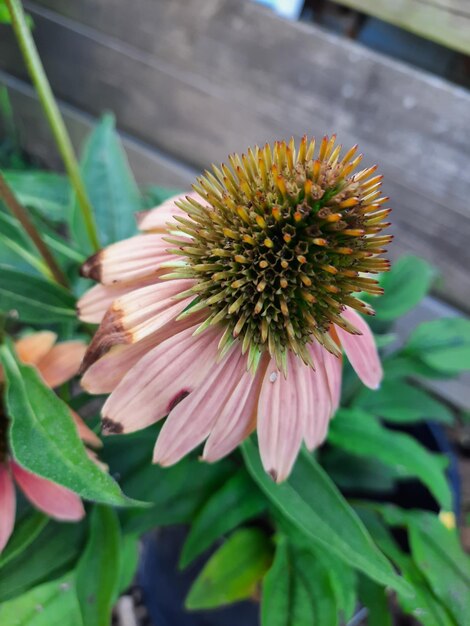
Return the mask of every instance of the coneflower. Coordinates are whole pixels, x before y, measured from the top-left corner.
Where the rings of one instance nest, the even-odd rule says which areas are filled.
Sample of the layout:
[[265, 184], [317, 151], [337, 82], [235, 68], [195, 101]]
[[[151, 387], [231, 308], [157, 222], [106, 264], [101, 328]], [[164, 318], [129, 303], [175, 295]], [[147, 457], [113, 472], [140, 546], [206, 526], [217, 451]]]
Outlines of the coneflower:
[[102, 250], [83, 265], [83, 275], [101, 281], [82, 298], [78, 307], [83, 320], [102, 323], [85, 356], [83, 386], [92, 393], [111, 393], [103, 409], [103, 430], [109, 433], [132, 432], [167, 416], [155, 447], [154, 462], [170, 466], [207, 438], [202, 458], [212, 462], [229, 453], [256, 428], [264, 468], [279, 482], [288, 476], [303, 440], [311, 450], [324, 440], [330, 418], [338, 406], [341, 384], [341, 347], [366, 386], [377, 388], [382, 372], [372, 334], [359, 312], [371, 315], [373, 309], [356, 297], [357, 292], [382, 293], [373, 275], [389, 269], [389, 262], [379, 257], [392, 237], [380, 235], [390, 209], [382, 209], [381, 176], [375, 175], [376, 166], [352, 174], [362, 160], [355, 147], [342, 154], [333, 137], [324, 137], [315, 153], [315, 140], [302, 139], [297, 151], [293, 140], [248, 150], [246, 155], [229, 157], [230, 164], [212, 168], [196, 181], [192, 195], [174, 198], [138, 218], [142, 234]]

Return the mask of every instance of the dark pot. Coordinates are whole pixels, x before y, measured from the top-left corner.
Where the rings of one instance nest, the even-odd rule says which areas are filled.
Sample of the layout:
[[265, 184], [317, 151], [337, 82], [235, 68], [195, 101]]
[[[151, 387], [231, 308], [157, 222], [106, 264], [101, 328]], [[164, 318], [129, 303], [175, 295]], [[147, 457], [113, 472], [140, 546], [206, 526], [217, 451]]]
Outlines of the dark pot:
[[[145, 538], [138, 574], [138, 583], [142, 590], [145, 603], [154, 626], [259, 626], [259, 604], [250, 601], [240, 602], [222, 609], [187, 613], [184, 609], [184, 600], [191, 585], [207, 559], [207, 555], [203, 556], [191, 566], [183, 571], [178, 570], [178, 560], [187, 532], [184, 526], [159, 529]], [[460, 508], [461, 488], [456, 458], [445, 432], [440, 425], [430, 422], [399, 429], [410, 433], [430, 450], [444, 454], [450, 459], [447, 472], [454, 496], [454, 509], [456, 516]], [[392, 494], [388, 493], [383, 498], [379, 495], [372, 498], [395, 503], [404, 508], [419, 508], [438, 512], [438, 507], [432, 496], [420, 482], [412, 480], [400, 481]], [[352, 496], [364, 497], [364, 493], [347, 493]], [[371, 494], [366, 495], [371, 499]]]

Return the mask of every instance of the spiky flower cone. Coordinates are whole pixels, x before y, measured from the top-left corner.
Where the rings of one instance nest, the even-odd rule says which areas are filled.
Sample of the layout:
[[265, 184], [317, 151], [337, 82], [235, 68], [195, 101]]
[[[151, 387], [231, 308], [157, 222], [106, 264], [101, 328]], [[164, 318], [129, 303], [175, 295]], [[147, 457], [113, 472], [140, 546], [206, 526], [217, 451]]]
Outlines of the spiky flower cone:
[[356, 146], [340, 158], [341, 146], [335, 147], [335, 136], [323, 139], [315, 155], [315, 142], [303, 137], [297, 153], [293, 141], [248, 150], [247, 155], [230, 157], [230, 167], [223, 165], [199, 178], [194, 189], [205, 202], [189, 197], [177, 203], [188, 216], [175, 216], [180, 231], [190, 237], [190, 241], [175, 237], [165, 239], [179, 246], [172, 251], [184, 257], [184, 264], [167, 277], [195, 279], [196, 283], [184, 295], [194, 293], [198, 302], [183, 316], [205, 308], [210, 312], [200, 328], [222, 323], [226, 328], [220, 348], [224, 349], [236, 338], [240, 339], [243, 353], [251, 348], [251, 360], [255, 362], [266, 348], [279, 366], [285, 368], [288, 350], [301, 357], [307, 365], [313, 363], [306, 345], [314, 338], [335, 354], [339, 351], [329, 332], [332, 322], [352, 333], [358, 332], [341, 314], [346, 305], [365, 313], [372, 313], [370, 307], [352, 295], [361, 291], [377, 294], [383, 292], [376, 280], [365, 275], [388, 269], [388, 261], [376, 259], [391, 236], [376, 237], [389, 224], [384, 221], [390, 210], [379, 208], [386, 199], [380, 197], [381, 176], [371, 177], [376, 168], [370, 168], [350, 177], [361, 156], [354, 158]]
[[[230, 157], [230, 165], [215, 166], [196, 181], [193, 194], [173, 199], [139, 219], [144, 234], [111, 246], [87, 260], [82, 273], [101, 282], [79, 302], [82, 319], [102, 322], [85, 358], [83, 384], [90, 392], [112, 392], [104, 408], [104, 428], [110, 432], [129, 432], [170, 414], [157, 443], [154, 460], [170, 465], [208, 436], [203, 456], [210, 461], [227, 454], [257, 425], [262, 459], [267, 470], [280, 481], [288, 475], [303, 438], [311, 449], [324, 439], [328, 422], [338, 403], [341, 377], [341, 346], [365, 383], [374, 388], [380, 382], [381, 370], [371, 333], [357, 311], [368, 314], [374, 311], [354, 295], [358, 292], [380, 294], [382, 290], [371, 275], [388, 269], [389, 262], [378, 257], [392, 237], [380, 235], [390, 210], [380, 208], [387, 199], [380, 196], [381, 176], [375, 176], [375, 166], [353, 174], [361, 159], [355, 147], [343, 154], [334, 137], [323, 139], [315, 152], [315, 140], [302, 139], [297, 151], [293, 140], [247, 151], [246, 155]], [[117, 352], [107, 352], [115, 344], [131, 344]]]

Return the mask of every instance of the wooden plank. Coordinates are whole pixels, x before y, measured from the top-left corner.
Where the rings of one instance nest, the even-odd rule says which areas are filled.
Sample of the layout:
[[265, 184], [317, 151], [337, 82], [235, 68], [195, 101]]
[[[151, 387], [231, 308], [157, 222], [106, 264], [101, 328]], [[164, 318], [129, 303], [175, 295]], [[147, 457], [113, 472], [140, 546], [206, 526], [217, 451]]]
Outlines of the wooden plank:
[[[18, 129], [22, 146], [26, 151], [40, 161], [43, 165], [52, 169], [62, 171], [63, 164], [52, 137], [51, 132], [33, 89], [25, 83], [0, 71], [0, 86], [7, 87], [14, 111], [15, 123]], [[196, 171], [184, 165], [148, 146], [120, 132], [120, 138], [139, 186], [158, 185], [183, 190], [188, 189], [196, 176]], [[67, 105], [60, 103], [60, 108], [74, 147], [78, 154], [87, 134], [88, 136], [97, 120]]]
[[[336, 131], [344, 145], [358, 142], [370, 161], [378, 161], [385, 176], [385, 191], [393, 200], [396, 240], [391, 253], [396, 256], [405, 251], [421, 255], [438, 266], [446, 280], [443, 291], [449, 299], [463, 307], [470, 308], [470, 255], [469, 168], [470, 95], [465, 91], [377, 55], [352, 42], [341, 40], [309, 25], [287, 23], [257, 5], [239, 0], [197, 0], [168, 2], [147, 0], [123, 3], [118, 0], [102, 0], [94, 11], [92, 0], [70, 3], [47, 0], [47, 4], [65, 12], [64, 16], [29, 2], [28, 8], [35, 18], [35, 35], [54, 89], [63, 99], [94, 115], [105, 109], [115, 110], [120, 128], [199, 169], [226, 157], [227, 153], [267, 140]], [[24, 77], [23, 64], [8, 33], [0, 38], [0, 65], [12, 72]]]
[[332, 0], [334, 2], [376, 17], [392, 24], [450, 48], [470, 55], [470, 3], [466, 0]]
[[[19, 127], [21, 139], [29, 153], [54, 169], [61, 169], [61, 162], [38, 101], [31, 87], [20, 81], [0, 72], [0, 84], [8, 87]], [[188, 189], [191, 182], [194, 178], [194, 172], [159, 154], [129, 137], [121, 136], [131, 167], [137, 180], [141, 185], [156, 184], [179, 187]], [[398, 321], [395, 329], [399, 342], [405, 341], [412, 329], [422, 322], [444, 317], [453, 317], [461, 314], [458, 310], [432, 297], [427, 297], [418, 307]], [[454, 380], [440, 381], [419, 381], [425, 386], [457, 408], [470, 410], [470, 373], [466, 373]], [[80, 145], [96, 121], [67, 105], [60, 103], [60, 108], [76, 150]]]

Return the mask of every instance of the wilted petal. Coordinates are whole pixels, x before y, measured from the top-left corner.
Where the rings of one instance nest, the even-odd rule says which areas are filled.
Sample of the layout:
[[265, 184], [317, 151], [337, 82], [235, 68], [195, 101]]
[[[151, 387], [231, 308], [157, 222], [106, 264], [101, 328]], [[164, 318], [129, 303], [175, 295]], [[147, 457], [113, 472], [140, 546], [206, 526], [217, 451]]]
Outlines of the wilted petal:
[[382, 379], [383, 373], [382, 367], [373, 335], [368, 325], [362, 317], [352, 309], [348, 307], [340, 314], [355, 326], [362, 334], [360, 335], [353, 335], [336, 326], [336, 330], [341, 343], [352, 366], [363, 383], [368, 387], [372, 389], [377, 389]]
[[281, 482], [287, 478], [295, 461], [301, 444], [304, 431], [304, 422], [307, 416], [309, 399], [305, 400], [299, 395], [307, 390], [305, 375], [307, 368], [299, 358], [289, 352], [287, 378], [277, 369], [273, 359], [269, 364], [263, 379], [258, 406], [257, 431], [261, 458], [264, 468], [277, 482]]
[[117, 284], [140, 280], [146, 277], [156, 277], [160, 274], [161, 264], [175, 259], [174, 255], [167, 252], [169, 244], [165, 242], [160, 234], [146, 234], [133, 237], [113, 244], [101, 250], [89, 258], [83, 265], [81, 271], [82, 275], [108, 285]]
[[15, 349], [18, 356], [19, 360], [26, 364], [37, 364], [53, 347], [57, 339], [57, 335], [50, 331], [42, 331], [33, 333], [22, 338], [15, 342]]
[[13, 530], [14, 526], [16, 507], [16, 499], [14, 485], [7, 464], [0, 464], [0, 552], [3, 550], [9, 539]]
[[134, 344], [130, 345], [117, 345], [87, 369], [81, 380], [82, 387], [88, 392], [94, 394], [111, 393], [117, 386], [128, 372], [152, 349], [167, 339], [203, 320], [203, 311], [195, 314], [178, 321], [171, 320], [160, 329]]
[[57, 520], [68, 521], [77, 521], [83, 518], [85, 512], [80, 498], [76, 494], [62, 486], [44, 478], [31, 473], [12, 461], [11, 466], [14, 478], [25, 495], [35, 507]]
[[203, 379], [215, 361], [219, 334], [214, 328], [194, 337], [195, 325], [169, 338], [147, 353], [126, 375], [107, 400], [102, 410], [103, 420], [103, 431], [108, 432], [131, 432], [143, 428], [167, 415], [176, 404], [192, 392]]
[[80, 341], [67, 341], [55, 345], [45, 356], [38, 361], [36, 365], [45, 383], [52, 388], [54, 388], [69, 380], [77, 374], [82, 360], [86, 351], [86, 345]]
[[256, 408], [258, 400], [263, 369], [259, 368], [255, 376], [244, 367], [244, 371], [237, 385], [228, 400], [223, 407], [214, 425], [206, 442], [203, 453], [203, 459], [209, 462], [215, 462], [232, 452], [256, 427]]
[[[172, 410], [162, 428], [155, 447], [153, 461], [167, 467], [177, 462], [191, 450], [200, 444], [209, 434], [222, 409], [229, 400], [243, 374], [245, 367], [245, 360], [241, 355], [241, 350], [233, 349], [222, 361], [213, 367], [199, 387]], [[193, 363], [193, 367], [199, 367], [197, 358]]]
[[89, 323], [100, 323], [111, 304], [118, 298], [141, 286], [145, 286], [145, 281], [137, 284], [133, 283], [122, 285], [111, 285], [105, 286], [100, 284], [96, 285], [86, 292], [79, 300], [77, 304], [77, 315], [83, 321]]
[[176, 295], [192, 286], [195, 281], [185, 280], [170, 280], [137, 289], [114, 301], [89, 346], [82, 363], [82, 372], [99, 358], [105, 354], [112, 346], [120, 344], [131, 344], [136, 343], [165, 326], [169, 322], [177, 317], [191, 301], [191, 298], [181, 299], [175, 299]]

